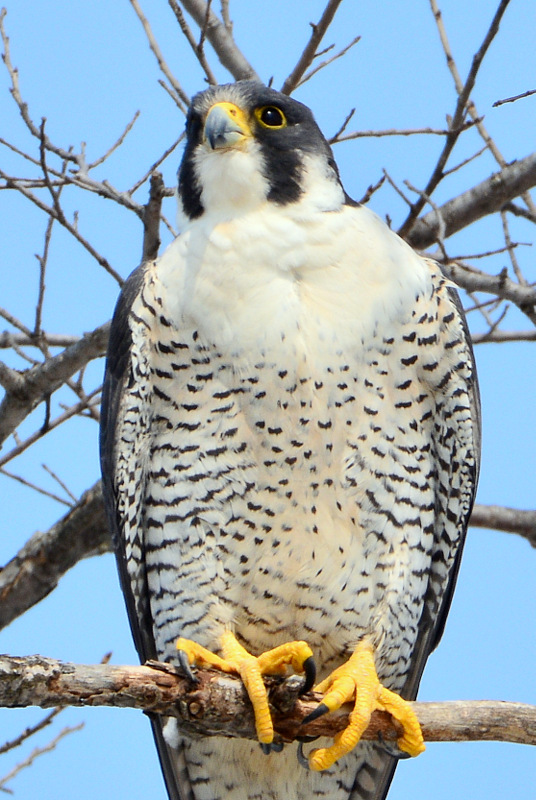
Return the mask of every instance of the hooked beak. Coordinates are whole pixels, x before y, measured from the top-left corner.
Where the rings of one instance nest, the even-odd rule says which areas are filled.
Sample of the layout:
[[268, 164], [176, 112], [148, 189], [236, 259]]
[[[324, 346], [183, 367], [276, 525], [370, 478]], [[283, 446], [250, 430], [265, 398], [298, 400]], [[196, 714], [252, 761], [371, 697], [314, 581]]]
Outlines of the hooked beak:
[[204, 132], [204, 140], [212, 150], [230, 149], [240, 147], [246, 139], [252, 136], [252, 132], [245, 114], [239, 107], [232, 103], [226, 102], [219, 102], [211, 107], [206, 118]]

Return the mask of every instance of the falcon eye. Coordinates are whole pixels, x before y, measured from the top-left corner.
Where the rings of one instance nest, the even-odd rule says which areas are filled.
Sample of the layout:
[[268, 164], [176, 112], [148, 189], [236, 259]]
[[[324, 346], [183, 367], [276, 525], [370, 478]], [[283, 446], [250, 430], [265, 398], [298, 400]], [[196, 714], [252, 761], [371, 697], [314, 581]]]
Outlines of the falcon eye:
[[274, 106], [264, 106], [255, 110], [255, 116], [260, 123], [264, 127], [275, 129], [280, 129], [286, 126], [287, 122], [285, 116], [281, 110]]

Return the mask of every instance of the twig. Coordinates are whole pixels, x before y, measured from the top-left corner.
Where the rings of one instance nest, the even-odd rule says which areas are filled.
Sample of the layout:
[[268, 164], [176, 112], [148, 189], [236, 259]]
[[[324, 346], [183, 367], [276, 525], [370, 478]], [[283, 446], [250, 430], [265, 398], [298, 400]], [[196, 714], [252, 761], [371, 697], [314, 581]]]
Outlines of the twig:
[[204, 0], [182, 0], [182, 4], [185, 9], [192, 17], [201, 30], [205, 29], [205, 34], [221, 63], [233, 76], [235, 80], [250, 79], [259, 79], [258, 75], [251, 64], [247, 60], [236, 44], [232, 35], [232, 30], [219, 19]]
[[379, 190], [384, 183], [386, 179], [386, 175], [385, 174], [374, 184], [369, 185], [365, 193], [362, 197], [358, 202], [363, 205], [369, 202], [370, 199], [375, 192]]
[[40, 332], [39, 336], [35, 337], [33, 333], [26, 334], [24, 333], [14, 333], [10, 331], [0, 332], [0, 349], [5, 349], [13, 347], [35, 347], [41, 349], [43, 341], [48, 348], [57, 347], [67, 347], [80, 341], [80, 336], [71, 335], [55, 334]]
[[[405, 238], [417, 249], [425, 249], [436, 241], [438, 229], [438, 212], [445, 223], [445, 237], [448, 237], [479, 219], [485, 216], [496, 212], [516, 197], [536, 185], [536, 152], [524, 158], [514, 162], [485, 180], [441, 206], [438, 211], [431, 211], [417, 220]], [[398, 232], [403, 235], [404, 227]]]
[[46, 746], [35, 748], [28, 757], [18, 764], [6, 775], [0, 781], [0, 790], [7, 791], [11, 791], [5, 788], [6, 784], [24, 769], [32, 765], [36, 758], [55, 749], [57, 745], [64, 737], [80, 730], [84, 727], [84, 723], [81, 723], [76, 726], [70, 726], [63, 728]]
[[23, 547], [0, 571], [0, 629], [7, 625], [50, 593], [64, 574], [83, 558], [111, 551], [111, 541], [105, 516], [100, 481], [82, 495], [77, 504], [48, 531], [34, 534]]
[[47, 420], [39, 429], [22, 441], [15, 447], [0, 459], [0, 467], [2, 467], [7, 463], [20, 455], [42, 437], [73, 417], [79, 414], [88, 407], [91, 400], [96, 398], [97, 403], [100, 403], [100, 398], [96, 396], [100, 394], [101, 386], [92, 392], [83, 400], [67, 409], [60, 415], [51, 421]]
[[528, 540], [532, 547], [536, 547], [536, 510], [532, 511], [527, 511], [493, 505], [486, 506], [482, 505], [476, 505], [473, 510], [470, 523], [473, 527], [481, 527], [519, 534]]
[[[19, 110], [21, 116], [32, 136], [39, 140], [41, 135], [39, 129], [34, 123], [29, 114], [28, 107], [22, 97], [20, 90], [18, 71], [12, 64], [10, 54], [9, 39], [5, 31], [4, 20], [8, 11], [4, 8], [0, 10], [0, 34], [4, 47], [4, 52], [2, 57], [11, 79], [12, 85], [10, 90], [13, 98]], [[48, 138], [45, 138], [45, 146], [47, 150], [56, 154], [63, 160], [73, 162], [78, 165], [78, 160], [76, 155], [59, 147], [53, 145]]]
[[512, 302], [536, 324], [536, 286], [523, 286], [513, 281], [508, 277], [506, 269], [502, 270], [497, 276], [476, 270], [461, 262], [449, 261], [443, 264], [444, 271], [454, 283], [468, 291], [477, 291], [492, 294]]
[[[172, 665], [152, 662], [145, 666], [122, 666], [65, 664], [56, 660], [33, 656], [23, 658], [0, 656], [0, 677], [9, 676], [8, 680], [0, 681], [0, 705], [10, 707], [37, 705], [44, 707], [52, 705], [127, 707], [178, 717], [182, 731], [204, 735], [223, 735], [256, 739], [253, 713], [239, 677], [199, 669], [195, 672], [199, 682], [193, 685]], [[493, 701], [459, 701], [440, 703], [411, 703], [427, 741], [506, 741], [536, 745], [536, 707], [520, 703]], [[304, 726], [302, 721], [318, 704], [322, 695], [311, 693], [297, 698], [301, 681], [291, 678], [285, 682], [275, 679], [267, 679], [276, 733], [285, 742], [293, 741], [298, 736], [332, 736], [348, 725], [349, 704]], [[376, 739], [380, 730], [387, 741], [400, 735], [390, 714], [375, 711], [363, 739]]]
[[299, 82], [297, 86], [300, 86], [311, 79], [317, 73], [345, 55], [356, 44], [360, 41], [361, 37], [359, 34], [346, 46], [331, 57], [325, 60], [307, 72]]
[[[425, 128], [401, 129], [367, 130], [357, 131], [343, 135], [336, 134], [327, 141], [331, 144], [335, 144], [340, 142], [363, 138], [395, 136], [432, 135], [444, 136], [448, 135], [450, 131], [440, 128], [423, 127]], [[461, 132], [474, 125], [473, 121], [462, 125], [459, 132]]]
[[161, 71], [166, 77], [174, 92], [174, 98], [176, 103], [182, 112], [186, 114], [186, 110], [189, 105], [190, 101], [189, 97], [171, 71], [162, 53], [151, 28], [149, 21], [145, 16], [137, 0], [129, 0], [143, 27], [151, 50], [155, 56]]
[[506, 244], [506, 248], [508, 252], [514, 273], [521, 284], [528, 284], [522, 273], [514, 250], [517, 244], [512, 243], [510, 234], [508, 217], [506, 212], [502, 208], [500, 214], [503, 229], [503, 233]]
[[162, 202], [165, 188], [163, 178], [161, 172], [155, 172], [151, 175], [150, 184], [150, 190], [149, 199], [145, 207], [144, 224], [144, 234], [142, 256], [142, 262], [150, 261], [157, 257], [160, 244], [159, 228]]
[[474, 345], [486, 343], [506, 343], [524, 341], [536, 341], [536, 330], [514, 331], [498, 331], [496, 330], [491, 333], [488, 332], [479, 334], [475, 333], [472, 334], [472, 341]]
[[[430, 0], [430, 2], [440, 37], [447, 61], [448, 67], [453, 78], [456, 90], [460, 95], [463, 90], [463, 83], [459, 74], [450, 46], [440, 10], [438, 9], [436, 0]], [[482, 118], [479, 118], [477, 110], [473, 101], [469, 98], [467, 104], [467, 112], [476, 124], [477, 129], [485, 144], [501, 168], [505, 167], [507, 163], [485, 126]], [[536, 208], [528, 192], [522, 196], [531, 212], [536, 213]]]
[[[202, 43], [206, 34], [206, 25], [202, 30], [202, 38], [198, 44], [195, 39], [190, 27], [187, 22], [183, 12], [176, 0], [167, 0], [170, 6], [184, 35], [188, 42], [206, 75], [209, 84], [214, 85], [218, 83], [218, 81], [211, 69], [206, 58]], [[209, 8], [207, 5], [207, 13]]]
[[117, 150], [123, 143], [125, 141], [126, 137], [133, 127], [140, 115], [140, 111], [139, 110], [135, 112], [133, 117], [127, 125], [122, 133], [118, 138], [104, 154], [93, 162], [87, 165], [87, 170], [91, 170], [100, 165], [111, 156], [111, 154]]
[[39, 732], [52, 723], [53, 719], [64, 709], [60, 708], [55, 708], [43, 717], [39, 722], [32, 726], [28, 727], [18, 736], [14, 739], [7, 742], [4, 745], [0, 746], [0, 756], [20, 746], [29, 738]]
[[504, 99], [496, 101], [492, 104], [492, 107], [497, 107], [502, 105], [508, 103], [516, 102], [517, 100], [525, 98], [532, 95], [536, 94], [536, 89], [534, 90], [529, 90], [517, 95]]
[[[184, 131], [163, 153], [151, 166], [139, 180], [129, 189], [128, 194], [132, 194], [138, 190], [146, 181], [160, 166], [168, 156], [172, 153], [185, 137]], [[169, 194], [166, 188], [166, 196], [172, 196], [174, 190], [170, 189]]]
[[48, 396], [55, 392], [69, 378], [90, 361], [104, 355], [109, 334], [109, 322], [90, 333], [86, 334], [78, 341], [60, 353], [19, 376], [20, 380], [18, 386], [7, 392], [0, 406], [0, 442], [4, 441], [33, 410]]
[[53, 493], [48, 490], [42, 488], [26, 479], [7, 470], [4, 467], [0, 467], [0, 473], [26, 486], [31, 489], [60, 503], [67, 506], [72, 507], [73, 504]]
[[78, 502], [78, 498], [73, 494], [65, 483], [60, 479], [58, 475], [45, 464], [42, 464], [43, 469], [53, 478], [70, 498], [72, 503], [68, 504], [72, 507]]
[[[434, 190], [442, 179], [445, 166], [458, 138], [469, 98], [474, 86], [478, 72], [485, 55], [499, 28], [500, 22], [510, 0], [501, 0], [501, 1], [488, 30], [480, 47], [473, 57], [470, 69], [466, 80], [459, 94], [449, 133], [446, 138], [445, 144], [430, 178], [423, 192], [423, 196], [412, 206], [409, 214], [398, 232], [404, 237], [408, 236], [416, 219], [423, 209], [425, 202], [424, 196], [431, 197]], [[430, 0], [432, 6], [437, 8], [434, 0]]]
[[[120, 275], [114, 270], [106, 259], [98, 253], [91, 243], [80, 234], [76, 226], [72, 224], [67, 220], [60, 207], [48, 206], [35, 195], [24, 187], [16, 178], [12, 178], [0, 169], [0, 176], [9, 183], [10, 187], [17, 190], [44, 212], [48, 215], [56, 218], [90, 254], [97, 262], [102, 267], [121, 285], [123, 281]], [[53, 186], [49, 182], [48, 187], [53, 190]]]
[[327, 4], [318, 23], [316, 24], [311, 23], [312, 31], [310, 38], [293, 70], [284, 82], [280, 92], [290, 95], [299, 84], [307, 70], [313, 61], [317, 52], [319, 46], [342, 1], [343, 0], [328, 0]]

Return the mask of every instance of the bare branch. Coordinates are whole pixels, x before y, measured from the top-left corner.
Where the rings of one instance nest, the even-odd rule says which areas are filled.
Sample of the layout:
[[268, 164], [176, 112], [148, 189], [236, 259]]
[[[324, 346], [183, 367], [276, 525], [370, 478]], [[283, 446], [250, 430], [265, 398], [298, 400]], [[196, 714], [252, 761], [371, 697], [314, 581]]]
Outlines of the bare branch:
[[280, 92], [290, 95], [293, 92], [303, 78], [304, 74], [311, 64], [317, 54], [318, 47], [334, 17], [342, 0], [328, 0], [327, 4], [318, 23], [316, 24], [311, 23], [312, 31], [309, 41], [303, 51], [296, 65], [284, 82]]
[[0, 572], [0, 629], [48, 595], [56, 586], [62, 575], [83, 558], [107, 552], [112, 548], [105, 515], [100, 483], [97, 483], [81, 497], [77, 505], [45, 533], [37, 532]]
[[408, 236], [415, 221], [425, 205], [425, 196], [430, 197], [443, 177], [444, 169], [459, 136], [469, 98], [474, 86], [479, 69], [490, 45], [498, 31], [501, 20], [510, 0], [501, 0], [489, 28], [479, 49], [474, 55], [467, 79], [459, 94], [449, 131], [442, 151], [430, 178], [420, 198], [412, 207], [410, 213], [398, 233], [404, 237]]
[[480, 291], [496, 295], [515, 304], [536, 325], [536, 286], [526, 286], [518, 284], [509, 278], [505, 268], [497, 275], [491, 275], [471, 268], [464, 264], [449, 261], [443, 264], [443, 269], [453, 282], [470, 292]]
[[[353, 47], [360, 41], [361, 37], [359, 34], [346, 46], [328, 59], [325, 60], [307, 72], [299, 82], [297, 86], [300, 86], [311, 79], [317, 73], [345, 55]], [[318, 52], [316, 55], [320, 55]]]
[[118, 138], [101, 157], [98, 158], [90, 164], [87, 165], [87, 170], [91, 170], [100, 165], [111, 156], [111, 154], [119, 148], [123, 143], [140, 115], [140, 111], [139, 110], [135, 112], [133, 117], [126, 126], [124, 130]]
[[55, 749], [57, 745], [64, 737], [80, 730], [84, 727], [84, 723], [81, 723], [76, 726], [68, 726], [64, 728], [45, 746], [35, 748], [28, 757], [18, 764], [6, 775], [0, 781], [0, 790], [8, 793], [12, 790], [6, 789], [6, 784], [24, 769], [32, 765], [36, 758]]
[[475, 527], [481, 527], [519, 534], [528, 540], [532, 547], [536, 547], [536, 510], [532, 511], [527, 511], [491, 505], [487, 506], [477, 504], [473, 509], [470, 524]]
[[508, 211], [514, 215], [526, 219], [531, 222], [536, 223], [536, 214], [531, 211], [524, 208], [518, 206], [512, 202], [504, 204], [503, 209], [504, 211]]
[[34, 347], [41, 348], [43, 342], [48, 347], [67, 347], [78, 342], [81, 337], [73, 335], [53, 334], [41, 332], [37, 338], [32, 334], [17, 334], [10, 331], [4, 331], [0, 333], [0, 349], [6, 349], [14, 347]]
[[[11, 61], [10, 52], [9, 39], [5, 31], [4, 19], [8, 11], [4, 8], [0, 10], [0, 34], [4, 47], [4, 52], [2, 57], [11, 79], [12, 85], [10, 90], [13, 98], [19, 109], [21, 116], [29, 131], [36, 139], [40, 140], [41, 136], [40, 130], [35, 124], [31, 118], [29, 113], [27, 104], [23, 100], [20, 90], [18, 70], [13, 65]], [[76, 156], [71, 152], [55, 146], [45, 137], [45, 148], [57, 155], [63, 160], [75, 163], [79, 167], [79, 162]]]
[[4, 441], [18, 426], [43, 400], [54, 392], [69, 378], [90, 361], [105, 354], [108, 339], [110, 322], [85, 335], [77, 342], [56, 356], [20, 375], [18, 385], [7, 391], [0, 405], [0, 442]]
[[[206, 75], [209, 84], [214, 85], [218, 83], [217, 79], [211, 69], [207, 61], [201, 41], [197, 43], [190, 28], [186, 20], [183, 12], [176, 0], [167, 0], [185, 37], [190, 45]], [[202, 33], [206, 34], [206, 26], [204, 26]]]
[[[39, 198], [25, 187], [24, 182], [8, 175], [2, 170], [0, 170], [0, 177], [4, 179], [8, 187], [18, 191], [46, 214], [58, 220], [71, 234], [90, 254], [97, 262], [102, 267], [121, 285], [123, 280], [120, 275], [114, 270], [106, 259], [98, 253], [91, 243], [80, 234], [76, 226], [68, 221], [59, 205], [48, 206]], [[53, 188], [51, 183], [49, 188]]]
[[[42, 437], [76, 415], [81, 414], [85, 411], [90, 411], [91, 407], [91, 401], [95, 402], [95, 396], [97, 405], [100, 405], [100, 397], [101, 387], [100, 386], [79, 402], [70, 407], [65, 408], [64, 412], [51, 421], [50, 416], [50, 398], [47, 396], [45, 400], [47, 404], [45, 415], [45, 420], [39, 429], [22, 441], [18, 442], [14, 448], [3, 456], [0, 460], [0, 467], [17, 457]], [[99, 418], [93, 415], [94, 420]]]
[[[415, 249], [424, 249], [437, 241], [439, 226], [439, 216], [445, 223], [445, 238], [450, 236], [481, 218], [498, 211], [507, 203], [536, 185], [536, 151], [528, 156], [511, 164], [470, 189], [441, 206], [437, 212], [433, 210], [417, 220], [405, 238]], [[404, 236], [404, 225], [398, 233]]]
[[536, 341], [536, 330], [516, 331], [508, 331], [494, 330], [493, 332], [480, 334], [472, 333], [472, 341], [474, 345], [485, 343], [508, 343], [522, 341]]
[[525, 98], [532, 95], [536, 94], [536, 89], [532, 90], [529, 90], [517, 95], [504, 99], [496, 101], [492, 104], [492, 107], [497, 107], [502, 105], [508, 103], [516, 102], [517, 100]]
[[[181, 132], [181, 134], [150, 167], [145, 173], [131, 188], [128, 193], [129, 195], [134, 193], [160, 166], [163, 162], [176, 148], [184, 138], [185, 134]], [[174, 191], [173, 189], [166, 190], [165, 191], [166, 196], [172, 196]]]
[[[5, 707], [40, 706], [84, 706], [130, 707], [179, 718], [181, 731], [209, 736], [220, 735], [256, 739], [252, 709], [240, 678], [207, 670], [197, 670], [198, 682], [193, 685], [171, 665], [152, 662], [145, 666], [76, 665], [36, 656], [23, 658], [0, 656], [0, 705]], [[536, 707], [520, 703], [493, 701], [458, 701], [441, 703], [411, 703], [427, 741], [505, 741], [536, 745]], [[302, 680], [291, 677], [286, 681], [267, 679], [276, 734], [282, 741], [291, 742], [298, 736], [332, 736], [347, 726], [351, 706], [347, 705], [306, 725], [302, 724], [305, 717], [317, 707], [322, 695], [312, 693], [298, 697]], [[388, 742], [401, 734], [389, 713], [376, 711], [363, 739], [376, 739], [380, 730]]]
[[73, 504], [64, 499], [26, 479], [7, 470], [3, 467], [0, 467], [0, 473], [40, 493], [64, 505], [71, 507]]
[[[355, 131], [341, 136], [340, 132], [336, 134], [327, 141], [331, 144], [334, 144], [345, 141], [361, 138], [374, 138], [398, 136], [430, 135], [446, 136], [452, 131], [441, 128], [421, 127], [423, 128], [403, 129], [365, 130], [361, 131]], [[459, 130], [460, 133], [468, 129], [475, 124], [471, 121], [463, 124]], [[343, 131], [346, 126], [347, 121], [343, 125]]]
[[208, 3], [203, 0], [182, 0], [182, 5], [195, 21], [201, 30], [205, 30], [205, 36], [210, 43], [222, 65], [232, 74], [235, 80], [250, 79], [261, 80], [253, 67], [246, 59], [234, 40], [231, 31], [216, 15], [210, 8]]
[[158, 252], [160, 245], [160, 236], [159, 231], [161, 210], [163, 197], [165, 196], [165, 187], [162, 174], [156, 171], [151, 175], [150, 184], [150, 190], [149, 199], [145, 207], [144, 222], [144, 235], [142, 257], [142, 262], [153, 260], [158, 256]]
[[145, 16], [137, 0], [129, 0], [143, 27], [151, 50], [155, 56], [161, 71], [167, 79], [173, 90], [172, 96], [180, 109], [185, 113], [190, 101], [189, 97], [171, 71], [162, 53], [151, 28], [149, 21]]
[[25, 741], [52, 723], [53, 719], [64, 709], [61, 708], [56, 708], [47, 714], [36, 724], [27, 728], [18, 736], [14, 739], [7, 742], [4, 745], [0, 746], [0, 755], [1, 755], [20, 746]]

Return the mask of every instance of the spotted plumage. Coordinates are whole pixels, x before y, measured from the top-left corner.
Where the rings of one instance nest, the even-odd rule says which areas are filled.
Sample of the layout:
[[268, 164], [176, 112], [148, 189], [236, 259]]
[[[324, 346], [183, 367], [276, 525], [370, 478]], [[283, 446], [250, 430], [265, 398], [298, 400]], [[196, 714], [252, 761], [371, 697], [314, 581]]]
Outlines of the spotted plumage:
[[[347, 660], [360, 642], [370, 642], [379, 680], [409, 700], [415, 696], [426, 658], [441, 636], [454, 585], [477, 480], [479, 443], [478, 398], [472, 353], [457, 295], [434, 262], [419, 257], [369, 210], [352, 202], [343, 190], [333, 156], [307, 108], [252, 81], [208, 90], [194, 99], [187, 126], [187, 142], [179, 176], [180, 235], [159, 259], [141, 266], [124, 286], [112, 327], [103, 406], [102, 451], [104, 486], [133, 633], [142, 659], [177, 660], [176, 639], [183, 636], [219, 653], [221, 633], [229, 629], [254, 656], [292, 639], [309, 642], [321, 680]], [[294, 744], [266, 757], [255, 743], [224, 739], [188, 740], [170, 720], [153, 723], [170, 797], [174, 800], [382, 800], [388, 789], [396, 761], [375, 744], [363, 743], [322, 773], [299, 768]]]

